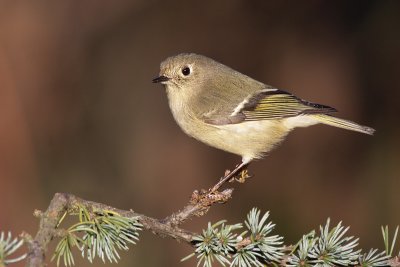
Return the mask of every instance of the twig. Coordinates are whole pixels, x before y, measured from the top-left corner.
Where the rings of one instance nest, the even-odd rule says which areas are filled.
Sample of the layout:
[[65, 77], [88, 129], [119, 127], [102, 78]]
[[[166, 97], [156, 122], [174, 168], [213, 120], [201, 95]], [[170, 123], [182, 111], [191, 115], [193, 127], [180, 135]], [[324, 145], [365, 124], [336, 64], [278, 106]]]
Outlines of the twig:
[[[245, 170], [249, 163], [241, 163], [232, 171], [227, 171], [225, 174], [214, 186], [207, 190], [203, 190], [200, 192], [196, 190], [192, 194], [189, 204], [185, 206], [182, 210], [173, 214], [161, 221], [164, 223], [173, 226], [177, 226], [189, 219], [195, 216], [199, 217], [204, 215], [208, 211], [212, 204], [217, 203], [226, 203], [230, 199], [234, 189], [226, 189], [221, 192], [218, 191], [222, 186], [224, 184], [237, 176], [241, 171]], [[241, 174], [243, 175], [239, 180], [240, 182], [244, 182], [246, 178], [251, 177], [247, 174], [247, 170]]]
[[135, 212], [131, 210], [122, 210], [101, 203], [85, 200], [71, 194], [65, 193], [56, 193], [50, 203], [49, 207], [45, 212], [35, 211], [35, 216], [40, 217], [40, 227], [34, 239], [25, 234], [25, 239], [28, 243], [28, 252], [26, 267], [41, 267], [45, 266], [45, 257], [49, 243], [54, 237], [58, 236], [60, 231], [57, 227], [60, 220], [66, 212], [75, 210], [77, 206], [84, 206], [88, 211], [105, 210], [114, 211], [127, 218], [135, 218], [142, 224], [144, 228], [161, 237], [169, 237], [181, 242], [193, 245], [192, 241], [192, 237], [198, 234], [177, 227], [188, 219], [197, 216], [203, 216], [214, 203], [224, 203], [230, 199], [234, 189], [227, 189], [221, 192], [214, 190], [215, 186], [208, 190], [194, 191], [189, 202], [183, 209], [162, 220], [155, 219]]
[[225, 203], [230, 199], [234, 189], [227, 189], [221, 192], [208, 190], [208, 191], [203, 190], [200, 192], [194, 191], [191, 197], [189, 204], [184, 207], [181, 211], [174, 213], [161, 221], [165, 224], [173, 226], [177, 226], [181, 224], [185, 221], [195, 216], [200, 217], [207, 213], [207, 212], [211, 206], [216, 203]]
[[28, 247], [29, 249], [26, 266], [44, 266], [45, 256], [49, 242], [53, 239], [58, 221], [67, 209], [68, 207], [68, 194], [55, 194], [46, 212], [39, 215], [41, 216], [39, 230], [36, 236], [33, 240], [28, 241], [29, 243]]

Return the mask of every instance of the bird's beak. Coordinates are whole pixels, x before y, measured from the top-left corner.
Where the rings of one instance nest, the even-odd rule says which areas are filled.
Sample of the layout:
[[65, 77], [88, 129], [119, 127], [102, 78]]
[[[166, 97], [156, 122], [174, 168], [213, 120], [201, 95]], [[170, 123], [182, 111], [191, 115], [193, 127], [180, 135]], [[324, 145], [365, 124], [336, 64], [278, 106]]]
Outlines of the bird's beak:
[[161, 83], [169, 81], [170, 79], [169, 77], [162, 75], [158, 77], [153, 79], [152, 82], [155, 83]]

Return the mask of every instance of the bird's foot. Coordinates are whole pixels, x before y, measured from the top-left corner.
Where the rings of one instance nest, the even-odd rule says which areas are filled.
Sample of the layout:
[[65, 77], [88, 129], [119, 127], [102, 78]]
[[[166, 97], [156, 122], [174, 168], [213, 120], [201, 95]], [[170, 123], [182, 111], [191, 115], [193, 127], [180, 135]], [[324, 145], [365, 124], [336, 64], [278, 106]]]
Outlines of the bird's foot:
[[[238, 165], [237, 165], [233, 171], [227, 170], [225, 172], [224, 177], [222, 177], [218, 183], [212, 188], [211, 189], [212, 192], [217, 191], [224, 183], [228, 181], [235, 181], [237, 176], [242, 177], [238, 179], [241, 181], [243, 181], [250, 176], [247, 174], [247, 167], [248, 163], [242, 163]], [[246, 170], [244, 173], [243, 174], [243, 170]]]
[[242, 171], [235, 176], [235, 180], [240, 183], [244, 183], [247, 179], [252, 177], [252, 175], [249, 175], [248, 169], [246, 168], [242, 170], [240, 170]]
[[[240, 183], [244, 183], [246, 180], [247, 179], [252, 177], [249, 173], [247, 168], [245, 167], [244, 166], [238, 173], [233, 175], [229, 180], [229, 182], [233, 182], [236, 181]], [[224, 175], [221, 179], [228, 176], [231, 172], [230, 170], [226, 170]], [[237, 168], [241, 165], [237, 165], [236, 168]]]

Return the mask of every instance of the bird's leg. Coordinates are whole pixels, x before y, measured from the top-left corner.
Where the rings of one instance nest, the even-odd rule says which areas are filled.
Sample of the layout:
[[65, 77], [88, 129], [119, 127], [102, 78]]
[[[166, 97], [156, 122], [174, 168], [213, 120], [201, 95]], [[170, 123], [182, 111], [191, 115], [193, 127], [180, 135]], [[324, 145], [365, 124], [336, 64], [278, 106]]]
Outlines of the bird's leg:
[[225, 176], [221, 178], [219, 182], [211, 189], [211, 192], [215, 192], [216, 191], [226, 182], [230, 180], [236, 176], [241, 170], [241, 176], [239, 179], [239, 181], [244, 181], [245, 178], [249, 177], [247, 173], [247, 171], [246, 167], [247, 167], [249, 163], [243, 163], [243, 161], [240, 165], [236, 166], [236, 168], [232, 171], [228, 173], [225, 174]]

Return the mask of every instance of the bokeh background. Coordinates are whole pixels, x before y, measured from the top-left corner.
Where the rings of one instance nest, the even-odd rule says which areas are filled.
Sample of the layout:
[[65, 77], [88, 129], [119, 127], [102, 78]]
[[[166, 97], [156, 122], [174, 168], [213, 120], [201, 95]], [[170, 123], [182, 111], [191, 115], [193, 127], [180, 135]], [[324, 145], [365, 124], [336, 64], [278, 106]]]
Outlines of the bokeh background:
[[[359, 236], [362, 248], [383, 247], [380, 232], [381, 224], [396, 225], [400, 223], [400, 153], [399, 99], [400, 95], [400, 1], [153, 1], [145, 0], [127, 1], [0, 1], [0, 229], [18, 234], [23, 230], [35, 235], [39, 221], [31, 216], [34, 209], [45, 209], [55, 192], [71, 192], [83, 198], [106, 203], [124, 209], [131, 209], [160, 219], [183, 207], [194, 189], [208, 188], [229, 168], [240, 162], [239, 157], [206, 146], [186, 136], [175, 123], [170, 113], [163, 87], [150, 82], [157, 75], [160, 62], [167, 57], [183, 52], [194, 52], [206, 55], [261, 81], [292, 92], [304, 99], [337, 107], [340, 116], [376, 128], [376, 135], [372, 137], [326, 126], [295, 130], [283, 144], [265, 159], [252, 164], [249, 171], [256, 176], [242, 185], [236, 185], [233, 199], [227, 204], [213, 207], [205, 217], [187, 222], [182, 227], [198, 232], [209, 222], [225, 218], [232, 223], [241, 222], [253, 206], [271, 211], [271, 218], [277, 223], [276, 232], [284, 235], [287, 243], [293, 243], [311, 229], [315, 229], [329, 217], [336, 223], [340, 220], [351, 227], [351, 234]], [[143, 232], [139, 245], [122, 255], [120, 266], [194, 266], [195, 260], [180, 264], [180, 259], [193, 251], [189, 246]], [[76, 253], [77, 266], [90, 266]]]

